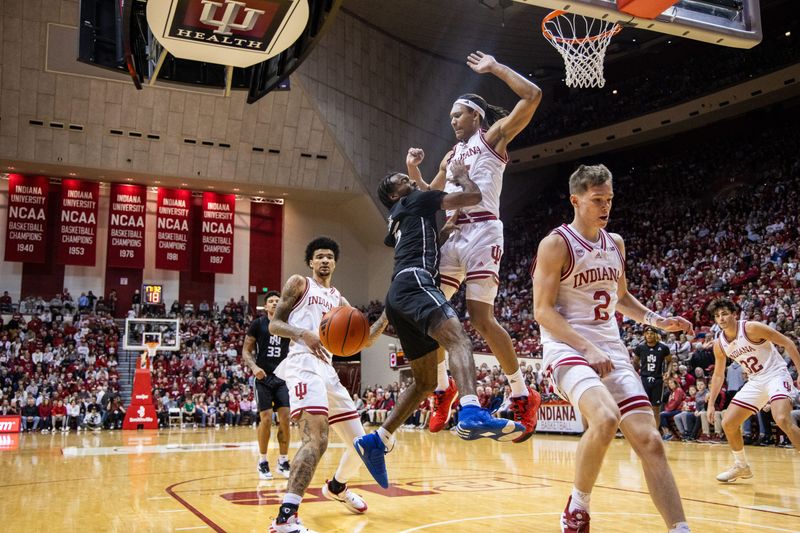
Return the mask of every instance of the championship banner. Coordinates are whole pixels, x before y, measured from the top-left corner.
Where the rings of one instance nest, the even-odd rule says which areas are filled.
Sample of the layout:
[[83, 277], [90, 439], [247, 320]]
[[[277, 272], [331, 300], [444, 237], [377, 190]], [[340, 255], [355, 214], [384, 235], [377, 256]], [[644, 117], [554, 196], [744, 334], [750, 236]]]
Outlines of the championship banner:
[[536, 432], [550, 432], [582, 434], [585, 429], [580, 412], [567, 402], [546, 402], [541, 405], [538, 414], [538, 421], [536, 427]]
[[107, 249], [107, 266], [114, 267], [143, 269], [145, 265], [145, 224], [146, 202], [146, 187], [137, 185], [111, 184]]
[[235, 196], [208, 192], [204, 192], [203, 197], [201, 245], [200, 256], [200, 271], [223, 274], [233, 274], [234, 230]]
[[157, 206], [156, 257], [156, 268], [170, 270], [188, 270], [190, 266], [189, 244], [190, 226], [190, 216], [192, 197], [191, 191], [159, 188]]
[[7, 228], [5, 252], [5, 261], [36, 263], [45, 263], [47, 238], [47, 228], [46, 217], [48, 205], [49, 178], [41, 176], [25, 176], [18, 174], [9, 174], [9, 203], [7, 217]]
[[59, 221], [59, 235], [57, 253], [57, 263], [67, 265], [94, 266], [95, 262], [97, 242], [97, 223], [99, 196], [99, 183], [67, 179], [63, 179], [61, 186], [61, 211]]

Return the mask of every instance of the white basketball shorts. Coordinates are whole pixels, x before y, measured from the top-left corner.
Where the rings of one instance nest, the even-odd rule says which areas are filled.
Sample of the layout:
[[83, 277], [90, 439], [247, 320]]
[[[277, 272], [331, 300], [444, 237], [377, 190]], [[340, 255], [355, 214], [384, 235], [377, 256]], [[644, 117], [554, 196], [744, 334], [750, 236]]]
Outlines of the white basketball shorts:
[[466, 282], [466, 299], [493, 304], [498, 291], [500, 262], [503, 254], [504, 239], [502, 222], [498, 220], [486, 220], [479, 222], [465, 223], [458, 226], [459, 230], [454, 232], [441, 248], [441, 262], [439, 267], [442, 291], [448, 300], [457, 292], [462, 282]]
[[559, 394], [577, 409], [582, 394], [592, 387], [606, 387], [619, 407], [622, 419], [638, 410], [650, 412], [651, 406], [640, 377], [632, 366], [627, 349], [621, 341], [615, 342], [595, 343], [597, 347], [609, 355], [615, 367], [611, 373], [602, 378], [591, 368], [585, 358], [569, 345], [558, 342], [545, 342], [543, 348], [543, 362], [547, 372]]
[[793, 381], [788, 369], [784, 367], [763, 376], [757, 375], [751, 376], [741, 389], [736, 393], [731, 401], [732, 404], [757, 413], [768, 403], [782, 399], [791, 399], [793, 388]]
[[329, 424], [359, 418], [353, 402], [348, 392], [341, 383], [333, 367], [310, 353], [300, 353], [287, 358], [276, 368], [274, 374], [286, 382], [290, 399], [290, 414], [293, 419], [299, 417], [303, 411], [313, 414], [319, 414], [328, 416]]

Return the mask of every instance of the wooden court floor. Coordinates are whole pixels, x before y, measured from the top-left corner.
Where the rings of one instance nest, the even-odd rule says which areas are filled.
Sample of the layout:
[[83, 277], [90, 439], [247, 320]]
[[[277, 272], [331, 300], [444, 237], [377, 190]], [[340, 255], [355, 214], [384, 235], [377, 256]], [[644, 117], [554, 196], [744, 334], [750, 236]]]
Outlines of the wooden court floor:
[[[285, 478], [260, 483], [256, 474], [255, 429], [237, 428], [228, 430], [187, 429], [156, 432], [115, 432], [20, 436], [17, 450], [0, 451], [0, 531], [17, 532], [103, 531], [124, 532], [221, 531], [230, 532], [266, 531], [286, 486]], [[432, 435], [425, 431], [407, 430], [398, 433], [398, 446], [387, 458], [393, 487], [387, 492], [379, 488], [364, 469], [350, 484], [369, 502], [369, 513], [358, 517], [347, 513], [343, 506], [320, 497], [320, 486], [335, 471], [344, 444], [332, 442], [300, 510], [303, 523], [321, 533], [370, 532], [390, 533], [431, 532], [557, 532], [559, 515], [570, 492], [576, 437], [539, 435], [521, 446], [487, 441], [465, 442], [448, 432]], [[795, 450], [747, 447], [755, 478], [729, 485], [718, 484], [713, 477], [730, 463], [726, 445], [667, 443], [667, 452], [677, 478], [689, 520], [694, 532], [800, 531], [800, 455]], [[614, 440], [592, 499], [593, 532], [661, 532], [666, 531], [648, 496], [636, 457], [624, 440]]]

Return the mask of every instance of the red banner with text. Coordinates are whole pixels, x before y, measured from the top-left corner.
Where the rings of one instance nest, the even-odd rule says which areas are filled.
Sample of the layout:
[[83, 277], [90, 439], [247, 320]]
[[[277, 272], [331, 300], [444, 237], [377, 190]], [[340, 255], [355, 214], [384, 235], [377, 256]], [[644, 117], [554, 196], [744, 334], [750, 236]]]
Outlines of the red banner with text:
[[7, 217], [7, 227], [5, 253], [5, 260], [10, 261], [34, 263], [45, 263], [47, 240], [47, 230], [46, 217], [48, 205], [49, 178], [41, 176], [25, 176], [18, 174], [9, 174], [9, 199]]
[[145, 268], [145, 225], [146, 203], [146, 187], [137, 185], [112, 184], [110, 196], [107, 266], [111, 267], [132, 268]]
[[156, 256], [156, 268], [181, 271], [190, 269], [189, 241], [190, 231], [190, 216], [192, 197], [191, 191], [159, 188], [157, 207]]
[[59, 221], [59, 235], [57, 253], [57, 263], [67, 265], [95, 266], [97, 239], [97, 223], [99, 199], [99, 183], [67, 179], [63, 179], [61, 186], [61, 211]]
[[231, 195], [203, 192], [202, 229], [201, 236], [202, 244], [200, 255], [200, 271], [223, 274], [233, 274], [234, 232], [235, 195]]

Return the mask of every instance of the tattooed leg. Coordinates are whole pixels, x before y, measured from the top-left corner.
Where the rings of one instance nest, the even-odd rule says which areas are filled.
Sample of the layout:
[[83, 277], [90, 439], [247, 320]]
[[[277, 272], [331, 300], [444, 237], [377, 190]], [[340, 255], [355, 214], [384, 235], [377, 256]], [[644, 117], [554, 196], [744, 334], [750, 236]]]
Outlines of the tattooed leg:
[[287, 492], [302, 496], [310, 484], [321, 457], [327, 449], [329, 424], [326, 415], [313, 415], [303, 411], [299, 420], [299, 427], [302, 441], [301, 446], [291, 463]]

